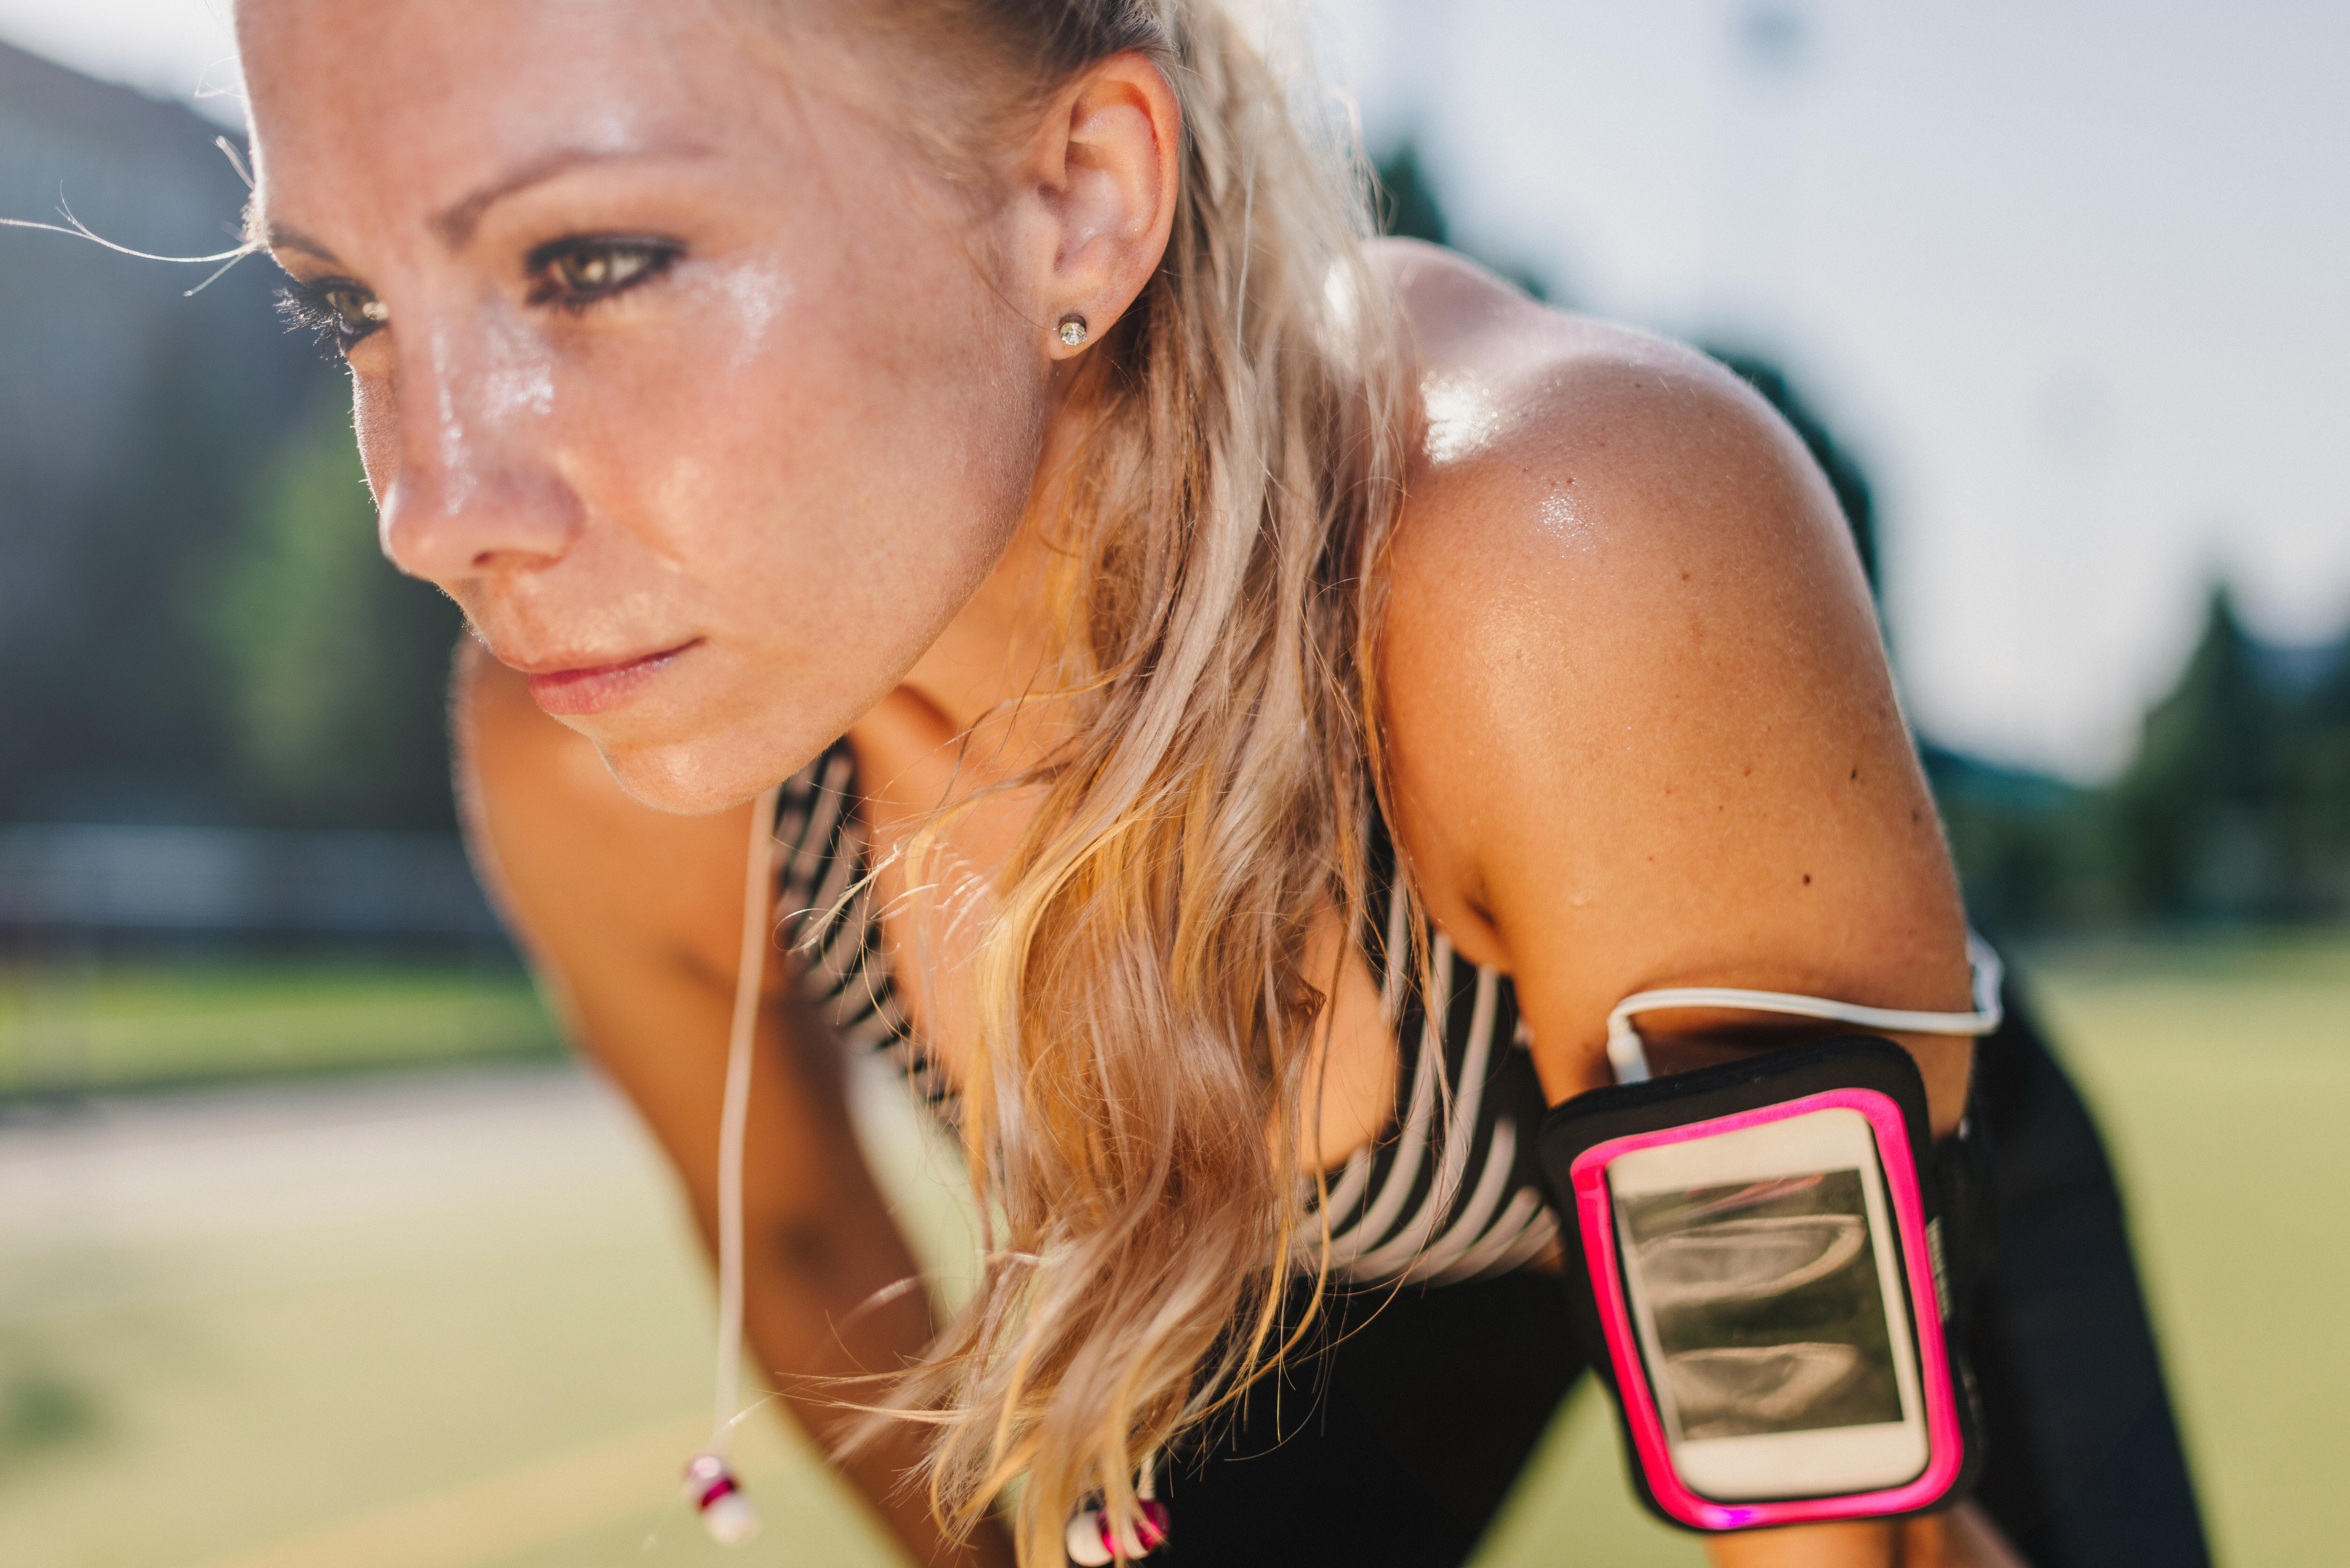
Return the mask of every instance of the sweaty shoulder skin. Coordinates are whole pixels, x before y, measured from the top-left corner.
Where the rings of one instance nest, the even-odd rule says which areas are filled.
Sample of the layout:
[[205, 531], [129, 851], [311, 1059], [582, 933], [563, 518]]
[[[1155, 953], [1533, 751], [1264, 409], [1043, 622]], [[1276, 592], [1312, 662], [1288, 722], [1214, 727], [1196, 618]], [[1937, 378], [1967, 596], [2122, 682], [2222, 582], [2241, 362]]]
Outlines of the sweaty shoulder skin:
[[[1701, 985], [1794, 992], [1892, 1009], [1956, 1012], [1970, 1005], [1963, 914], [1940, 832], [1898, 707], [1866, 587], [1833, 496], [1792, 431], [1727, 371], [1674, 345], [1550, 312], [1445, 252], [1400, 244], [1388, 250], [1418, 345], [1427, 419], [1399, 539], [1381, 669], [1398, 837], [1430, 912], [1465, 958], [1511, 972], [1545, 1092], [1554, 1104], [1610, 1083], [1605, 1019], [1617, 1000], [1644, 990]], [[1944, 1514], [1795, 1526], [1709, 1538], [1708, 1552], [1722, 1568], [1882, 1568], [1883, 1563], [2011, 1565], [2016, 1561], [1971, 1503]], [[1651, 1067], [1662, 1075], [1738, 1058], [1825, 1031], [1693, 1010], [1643, 1015]], [[1923, 1077], [1933, 1134], [1948, 1135], [1963, 1116], [1972, 1050], [1969, 1041], [1902, 1035]]]
[[[1607, 1011], [1635, 991], [1691, 984], [1783, 991], [1889, 1008], [1961, 1012], [1970, 1006], [1963, 918], [1943, 840], [1895, 699], [1868, 592], [1834, 498], [1793, 432], [1727, 371], [1676, 346], [1548, 312], [1442, 253], [1412, 248], [1397, 262], [1402, 292], [1420, 341], [1428, 424], [1397, 549], [1384, 664], [1399, 835], [1431, 909], [1464, 954], [1512, 972], [1552, 1101], [1610, 1081], [1603, 1052]], [[1684, 1011], [1643, 1018], [1659, 1072], [1800, 1035], [1731, 1015]], [[1970, 1049], [1967, 1042], [1906, 1036], [1925, 1077], [1937, 1133], [1954, 1127], [1962, 1111]]]

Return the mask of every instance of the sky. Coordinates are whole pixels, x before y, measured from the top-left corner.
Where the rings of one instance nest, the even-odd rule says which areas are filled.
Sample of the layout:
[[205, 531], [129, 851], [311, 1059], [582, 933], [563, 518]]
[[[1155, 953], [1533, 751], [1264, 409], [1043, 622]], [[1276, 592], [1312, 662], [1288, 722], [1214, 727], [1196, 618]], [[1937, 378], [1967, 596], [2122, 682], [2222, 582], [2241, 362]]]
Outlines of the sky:
[[[2328, 0], [1970, 0], [1965, 6], [1884, 0], [1311, 0], [1324, 80], [1356, 105], [1375, 152], [1412, 136], [1461, 241], [1540, 276], [1577, 308], [1777, 358], [1866, 467], [1878, 491], [1888, 619], [1908, 710], [1922, 732], [1997, 760], [2095, 780], [2127, 759], [2141, 712], [2178, 675], [2215, 575], [2226, 576], [2258, 634], [2311, 643], [2350, 628], [2350, 492], [2336, 474], [2350, 446], [2350, 9]], [[0, 36], [96, 74], [186, 98], [232, 124], [238, 117], [224, 0], [0, 0]]]
[[126, 83], [153, 96], [191, 99], [213, 118], [234, 129], [243, 127], [243, 108], [234, 96], [234, 47], [228, 0], [0, 0], [0, 39], [105, 79]]

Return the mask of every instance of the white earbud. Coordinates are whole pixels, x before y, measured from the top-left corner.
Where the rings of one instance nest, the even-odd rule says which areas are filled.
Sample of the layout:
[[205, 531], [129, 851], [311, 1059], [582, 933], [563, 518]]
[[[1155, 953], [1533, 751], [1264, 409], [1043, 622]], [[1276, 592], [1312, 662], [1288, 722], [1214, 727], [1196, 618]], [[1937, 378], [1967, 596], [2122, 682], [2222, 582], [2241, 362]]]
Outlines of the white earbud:
[[725, 1462], [716, 1455], [706, 1452], [694, 1456], [686, 1468], [683, 1488], [687, 1499], [695, 1505], [710, 1535], [722, 1545], [732, 1546], [744, 1543], [760, 1531], [759, 1517]]

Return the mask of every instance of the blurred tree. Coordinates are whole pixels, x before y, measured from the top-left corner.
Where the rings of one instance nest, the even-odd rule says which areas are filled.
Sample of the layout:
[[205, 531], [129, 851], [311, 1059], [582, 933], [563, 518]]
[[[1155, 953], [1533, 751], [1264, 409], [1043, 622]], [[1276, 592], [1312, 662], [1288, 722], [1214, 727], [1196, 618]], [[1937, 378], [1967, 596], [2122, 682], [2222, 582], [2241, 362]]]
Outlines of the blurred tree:
[[2350, 633], [2335, 642], [2330, 670], [2315, 683], [2307, 697], [2301, 741], [2291, 765], [2299, 833], [2310, 847], [2312, 870], [2322, 898], [2329, 897], [2336, 911], [2350, 912]]
[[[211, 587], [251, 483], [328, 372], [273, 318], [266, 262], [246, 262], [191, 297], [204, 271], [126, 256], [66, 235], [8, 228], [0, 236], [0, 821], [223, 823], [246, 813], [228, 774], [222, 716], [232, 700], [204, 644]], [[205, 254], [225, 248], [249, 192], [214, 145], [220, 129], [190, 112], [0, 45], [0, 216], [53, 218], [62, 192], [96, 232], [135, 250], [160, 255]]]
[[1918, 751], [1935, 798], [1971, 920], [1991, 935], [2112, 919], [2124, 907], [2111, 871], [2111, 834], [2099, 793], [2030, 770], [2001, 766], [1920, 738]]
[[[11, 662], [10, 707], [22, 710], [33, 744], [17, 754], [33, 789], [79, 796], [83, 815], [140, 815], [151, 812], [214, 816], [233, 810], [217, 776], [221, 753], [214, 722], [223, 695], [204, 660], [187, 657], [204, 566], [226, 529], [244, 463], [258, 454], [246, 422], [213, 395], [207, 345], [181, 323], [151, 336], [122, 405], [134, 444], [94, 473], [57, 518], [73, 547], [50, 557], [42, 605], [9, 630], [24, 653]], [[48, 640], [25, 635], [45, 620], [55, 631]]]
[[2277, 794], [2276, 712], [2254, 670], [2254, 657], [2226, 587], [2219, 587], [2210, 597], [2203, 630], [2177, 687], [2146, 715], [2138, 753], [2113, 790], [2112, 806], [2119, 830], [2120, 874], [2133, 905], [2150, 913], [2248, 914], [2273, 877], [2262, 863], [2268, 845], [2257, 824], [2262, 806]]
[[2282, 649], [2249, 636], [2223, 584], [2210, 592], [2201, 635], [2177, 685], [2147, 715], [2138, 753], [2110, 792], [2118, 872], [2133, 909], [2163, 918], [2293, 919], [2350, 912], [2350, 639], [2318, 649]]
[[1440, 202], [1423, 172], [1416, 143], [1407, 137], [1380, 162], [1377, 171], [1377, 214], [1381, 233], [1393, 236], [1418, 239], [1440, 245], [1449, 244], [1449, 225]]
[[456, 607], [439, 590], [395, 573], [378, 551], [375, 512], [355, 448], [346, 387], [321, 396], [264, 472], [213, 589], [210, 641], [229, 676], [231, 757], [239, 791], [269, 820], [313, 826], [452, 827], [444, 696], [450, 654], [463, 623]]

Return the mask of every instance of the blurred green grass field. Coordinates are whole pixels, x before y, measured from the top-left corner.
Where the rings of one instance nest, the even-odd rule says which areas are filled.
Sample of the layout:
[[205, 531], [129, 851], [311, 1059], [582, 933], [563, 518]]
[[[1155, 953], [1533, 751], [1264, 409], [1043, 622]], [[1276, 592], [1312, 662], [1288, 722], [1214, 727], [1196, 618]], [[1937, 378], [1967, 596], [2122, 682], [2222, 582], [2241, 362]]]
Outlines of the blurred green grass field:
[[[664, 1174], [622, 1106], [548, 1050], [553, 1033], [518, 978], [494, 971], [280, 964], [212, 971], [173, 964], [0, 981], [0, 1563], [11, 1568], [588, 1568], [652, 1562], [879, 1564], [888, 1561], [868, 1524], [776, 1421], [754, 1420], [741, 1457], [770, 1527], [757, 1547], [730, 1556], [707, 1544], [671, 1490], [677, 1466], [702, 1436], [710, 1293]], [[2350, 1338], [2337, 1325], [2349, 1287], [2350, 936], [2049, 949], [2030, 968], [2054, 1032], [2100, 1115], [2120, 1168], [2216, 1550], [2232, 1565], [2343, 1562], [2324, 1501], [2350, 1450]], [[1480, 1559], [1485, 1567], [1695, 1565], [1702, 1553], [1632, 1510], [1602, 1408], [1582, 1397], [1564, 1415]], [[878, 1076], [859, 1095], [867, 1137], [926, 1254], [947, 1279], [963, 1245], [940, 1160], [897, 1090]], [[75, 1101], [60, 1089], [191, 1083], [223, 1073], [242, 1084]], [[430, 1072], [357, 1073], [395, 1060], [440, 1062]]]
[[0, 967], [0, 1097], [221, 1083], [229, 1079], [467, 1061], [559, 1056], [562, 1044], [526, 976], [509, 961], [234, 956], [109, 962], [91, 957]]

